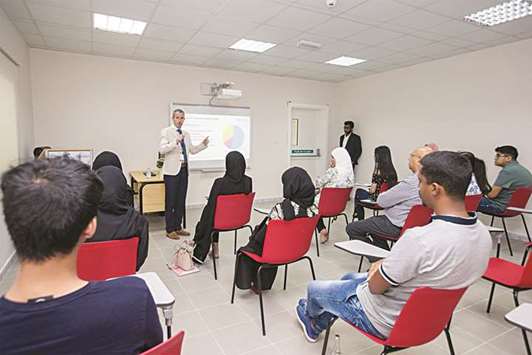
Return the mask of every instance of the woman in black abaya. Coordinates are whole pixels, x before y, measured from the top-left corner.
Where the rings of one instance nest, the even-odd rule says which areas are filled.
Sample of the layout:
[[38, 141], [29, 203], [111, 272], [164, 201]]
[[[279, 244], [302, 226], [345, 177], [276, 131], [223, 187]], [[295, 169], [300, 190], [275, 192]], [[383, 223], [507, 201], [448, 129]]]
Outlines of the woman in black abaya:
[[[195, 247], [193, 255], [196, 262], [202, 263], [208, 254], [211, 243], [210, 237], [214, 222], [214, 214], [216, 206], [216, 200], [219, 195], [224, 195], [244, 193], [252, 193], [252, 179], [245, 175], [246, 164], [244, 156], [239, 151], [232, 151], [227, 154], [226, 159], [226, 171], [224, 176], [215, 180], [213, 184], [209, 195], [207, 204], [204, 208], [200, 220], [196, 226], [194, 238]], [[218, 233], [213, 233], [213, 257], [218, 257]]]

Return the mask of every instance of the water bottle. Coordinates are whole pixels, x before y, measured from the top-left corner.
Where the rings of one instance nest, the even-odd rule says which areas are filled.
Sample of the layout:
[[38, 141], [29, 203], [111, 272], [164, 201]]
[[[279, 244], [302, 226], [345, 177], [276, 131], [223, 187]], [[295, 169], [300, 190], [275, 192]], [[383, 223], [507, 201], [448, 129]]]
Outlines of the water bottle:
[[335, 343], [332, 353], [331, 351], [331, 355], [341, 355], [340, 339], [340, 335], [338, 334], [336, 334], [335, 337]]

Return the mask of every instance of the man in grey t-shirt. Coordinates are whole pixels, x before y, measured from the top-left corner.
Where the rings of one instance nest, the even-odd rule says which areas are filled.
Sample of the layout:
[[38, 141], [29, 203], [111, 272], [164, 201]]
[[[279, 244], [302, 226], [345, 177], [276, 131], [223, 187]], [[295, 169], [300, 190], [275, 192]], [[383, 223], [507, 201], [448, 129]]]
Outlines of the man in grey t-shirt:
[[503, 168], [498, 175], [490, 192], [485, 196], [483, 196], [479, 204], [478, 211], [490, 214], [497, 213], [501, 213], [505, 210], [508, 203], [511, 198], [513, 192], [520, 187], [532, 187], [532, 175], [529, 170], [517, 162], [518, 150], [512, 146], [500, 146], [495, 149], [495, 165]]
[[381, 338], [388, 337], [400, 312], [415, 289], [422, 287], [429, 287], [441, 289], [455, 289], [467, 287], [480, 278], [488, 265], [489, 255], [492, 245], [491, 238], [485, 226], [479, 222], [474, 214], [470, 215], [466, 212], [464, 200], [466, 191], [472, 175], [472, 169], [469, 161], [458, 153], [443, 151], [429, 154], [421, 160], [421, 169], [418, 174], [420, 183], [420, 194], [424, 203], [433, 209], [435, 214], [431, 224], [406, 231], [392, 249], [388, 257], [373, 264], [368, 274], [348, 274], [338, 281], [314, 281], [309, 284], [307, 298], [299, 300], [296, 310], [297, 316], [306, 337], [310, 342], [315, 342], [331, 321], [339, 317], [348, 321], [364, 331]]

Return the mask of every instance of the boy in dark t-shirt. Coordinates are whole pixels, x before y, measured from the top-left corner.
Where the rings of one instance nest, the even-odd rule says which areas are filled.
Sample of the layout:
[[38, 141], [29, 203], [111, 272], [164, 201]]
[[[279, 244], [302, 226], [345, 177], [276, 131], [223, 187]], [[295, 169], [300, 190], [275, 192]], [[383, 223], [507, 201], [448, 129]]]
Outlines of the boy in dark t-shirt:
[[99, 282], [88, 282], [78, 278], [76, 269], [78, 245], [92, 236], [96, 228], [97, 207], [102, 191], [102, 184], [89, 167], [80, 162], [63, 158], [25, 163], [10, 170], [2, 176], [3, 210], [7, 227], [13, 241], [20, 264], [17, 276], [7, 293], [0, 299], [0, 354], [138, 354], [162, 342], [162, 331], [153, 299], [143, 280], [131, 277]]

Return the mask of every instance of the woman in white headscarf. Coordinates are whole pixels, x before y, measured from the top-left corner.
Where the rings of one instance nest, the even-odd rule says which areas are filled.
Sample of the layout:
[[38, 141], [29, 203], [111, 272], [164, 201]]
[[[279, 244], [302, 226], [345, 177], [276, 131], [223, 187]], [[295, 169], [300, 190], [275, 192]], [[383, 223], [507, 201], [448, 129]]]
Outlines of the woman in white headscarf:
[[[327, 187], [345, 188], [354, 187], [354, 174], [351, 159], [347, 150], [341, 147], [336, 147], [331, 153], [330, 167], [326, 170], [325, 174], [319, 177], [316, 181], [316, 187], [320, 189]], [[329, 237], [329, 233], [326, 228], [321, 217], [316, 227], [320, 234], [320, 239], [321, 243], [327, 242]], [[316, 206], [319, 202], [320, 194], [317, 194], [315, 201]]]

